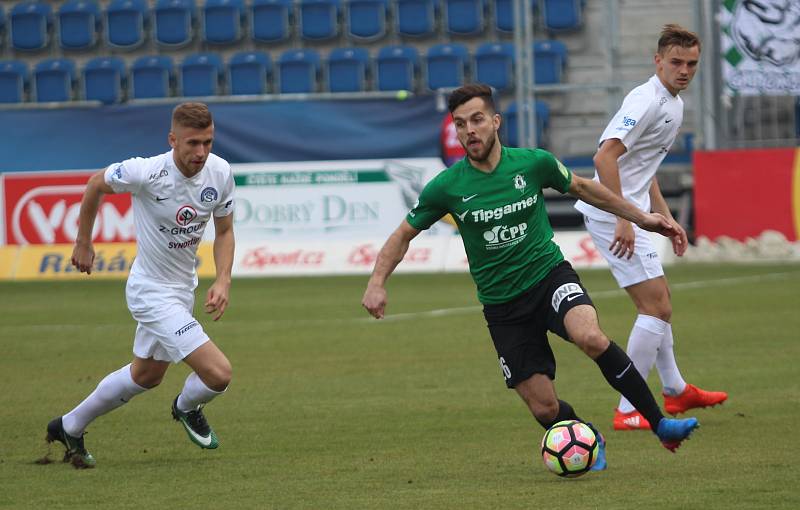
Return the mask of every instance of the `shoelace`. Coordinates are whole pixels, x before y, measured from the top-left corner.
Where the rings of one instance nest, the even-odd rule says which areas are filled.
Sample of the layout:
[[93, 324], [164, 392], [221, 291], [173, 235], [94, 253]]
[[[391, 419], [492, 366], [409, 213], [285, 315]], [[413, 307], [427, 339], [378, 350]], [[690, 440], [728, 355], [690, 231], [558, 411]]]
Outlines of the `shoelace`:
[[187, 414], [187, 420], [192, 428], [197, 432], [203, 434], [201, 435], [206, 435], [210, 432], [210, 428], [204, 415], [202, 412], [202, 406], [194, 411], [189, 411]]

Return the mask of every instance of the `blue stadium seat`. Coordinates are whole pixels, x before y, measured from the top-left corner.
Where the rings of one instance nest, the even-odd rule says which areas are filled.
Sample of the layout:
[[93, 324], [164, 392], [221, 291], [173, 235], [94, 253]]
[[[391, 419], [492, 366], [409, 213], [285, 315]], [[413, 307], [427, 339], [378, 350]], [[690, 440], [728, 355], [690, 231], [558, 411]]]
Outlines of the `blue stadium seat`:
[[543, 0], [543, 12], [544, 24], [547, 29], [551, 31], [566, 31], [575, 30], [581, 27], [583, 22], [582, 15], [583, 5], [583, 0]]
[[14, 49], [21, 50], [37, 50], [46, 47], [49, 42], [49, 33], [52, 26], [52, 11], [49, 3], [33, 1], [25, 1], [14, 5], [10, 13], [11, 43]]
[[245, 51], [234, 54], [231, 58], [228, 65], [228, 81], [231, 95], [238, 95], [263, 94], [269, 92], [269, 80], [272, 70], [272, 60], [268, 54], [260, 51]]
[[328, 62], [328, 90], [331, 92], [359, 92], [366, 89], [367, 74], [369, 67], [369, 54], [367, 50], [363, 48], [336, 48], [329, 53]]
[[[511, 102], [503, 115], [503, 123], [505, 136], [503, 141], [505, 145], [513, 147], [520, 147], [520, 141], [518, 135], [517, 124], [518, 106], [515, 102]], [[548, 105], [543, 101], [535, 100], [536, 124], [536, 136], [538, 147], [546, 147], [546, 131], [549, 126], [550, 110]]]
[[513, 87], [514, 61], [514, 46], [510, 43], [484, 43], [476, 49], [474, 60], [475, 80], [491, 86], [500, 91]]
[[436, 21], [438, 14], [438, 3], [433, 0], [396, 0], [395, 5], [395, 16], [396, 32], [403, 36], [421, 37], [433, 35], [436, 30]]
[[95, 0], [68, 0], [60, 6], [57, 16], [59, 39], [60, 46], [65, 49], [86, 49], [95, 45], [101, 25], [100, 9]]
[[300, 34], [304, 39], [315, 40], [320, 40], [332, 38], [338, 35], [339, 31], [339, 0], [300, 0], [299, 10], [300, 22]]
[[206, 0], [203, 10], [203, 41], [215, 44], [229, 44], [237, 42], [242, 37], [242, 29], [245, 19], [245, 11], [244, 0]]
[[416, 83], [419, 67], [419, 54], [413, 46], [392, 45], [380, 48], [376, 62], [377, 90], [384, 91], [402, 90], [415, 91]]
[[41, 61], [35, 66], [34, 73], [34, 82], [35, 98], [37, 102], [71, 101], [73, 95], [73, 88], [75, 81], [75, 65], [72, 60], [65, 58], [52, 58]]
[[251, 37], [256, 41], [269, 43], [278, 42], [286, 40], [290, 37], [293, 18], [293, 4], [292, 0], [253, 0], [251, 7], [250, 19], [251, 29]]
[[443, 0], [445, 13], [444, 18], [445, 30], [451, 34], [462, 35], [474, 35], [482, 32], [484, 25], [484, 11], [485, 7], [484, 0]]
[[347, 11], [346, 15], [347, 31], [348, 36], [358, 40], [372, 41], [383, 37], [386, 33], [386, 23], [389, 11], [389, 5], [388, 0], [348, 0], [346, 5]]
[[298, 49], [296, 50], [288, 50], [281, 54], [279, 58], [278, 65], [279, 70], [278, 77], [278, 89], [280, 93], [311, 93], [317, 91], [317, 85], [320, 63], [319, 53], [311, 49]]
[[119, 103], [122, 99], [126, 74], [124, 61], [117, 57], [97, 57], [87, 62], [83, 70], [83, 95], [86, 100], [97, 100], [107, 104]]
[[131, 72], [132, 78], [131, 97], [135, 99], [146, 98], [158, 98], [171, 96], [171, 87], [173, 68], [173, 64], [172, 60], [169, 56], [162, 55], [158, 56], [146, 56], [138, 58], [133, 64]]
[[5, 61], [0, 61], [0, 103], [16, 103], [25, 101], [25, 91], [28, 79], [28, 67], [25, 62], [18, 60], [9, 60]]
[[146, 28], [149, 22], [149, 11], [145, 0], [112, 0], [108, 5], [105, 12], [106, 20], [106, 41], [109, 46], [120, 48], [129, 49], [137, 47], [144, 42]]
[[[513, 4], [514, 0], [494, 0], [494, 27], [497, 31], [509, 33], [514, 31], [514, 25], [515, 21], [513, 13]], [[532, 19], [534, 23], [538, 14], [538, 0], [529, 0], [532, 11]]]
[[194, 0], [157, 0], [154, 8], [155, 26], [155, 41], [160, 44], [166, 46], [181, 46], [190, 42], [193, 38], [193, 27], [195, 12], [195, 4]]
[[564, 43], [554, 40], [547, 40], [543, 41], [535, 41], [533, 46], [534, 50], [534, 62], [535, 84], [554, 84], [561, 83], [562, 79], [562, 74], [567, 62], [567, 49]]
[[214, 53], [199, 53], [186, 56], [180, 67], [179, 94], [186, 97], [199, 96], [211, 96], [220, 94], [220, 86], [224, 71], [224, 67], [220, 56]]
[[430, 47], [427, 53], [426, 64], [427, 87], [432, 90], [443, 88], [454, 88], [463, 85], [467, 69], [469, 57], [469, 53], [465, 45], [455, 43], [449, 44], [440, 44]]

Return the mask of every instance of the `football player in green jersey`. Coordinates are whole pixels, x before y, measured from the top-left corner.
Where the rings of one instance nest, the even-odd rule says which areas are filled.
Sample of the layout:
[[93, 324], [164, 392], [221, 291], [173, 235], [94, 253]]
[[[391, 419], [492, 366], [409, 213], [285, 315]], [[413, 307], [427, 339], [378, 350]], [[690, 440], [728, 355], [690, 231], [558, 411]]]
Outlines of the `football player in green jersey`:
[[[374, 318], [383, 318], [387, 301], [385, 282], [406, 253], [411, 240], [449, 212], [455, 219], [463, 239], [468, 261], [507, 386], [516, 390], [538, 422], [546, 429], [560, 420], [579, 419], [570, 405], [557, 397], [553, 383], [556, 365], [546, 334], [548, 330], [573, 343], [597, 363], [609, 384], [632, 402], [653, 425], [653, 430], [665, 447], [673, 452], [699, 424], [694, 417], [680, 420], [665, 418], [646, 384], [625, 352], [601, 331], [594, 306], [578, 276], [554, 242], [541, 191], [548, 187], [571, 195], [628, 220], [646, 230], [673, 237], [678, 233], [662, 215], [643, 212], [597, 182], [574, 175], [549, 152], [539, 149], [502, 147], [497, 135], [502, 120], [495, 108], [490, 87], [471, 83], [453, 91], [448, 103], [460, 142], [468, 155], [430, 181], [420, 195], [419, 202], [381, 248], [361, 303]], [[595, 464], [594, 471], [606, 468], [604, 451]]]

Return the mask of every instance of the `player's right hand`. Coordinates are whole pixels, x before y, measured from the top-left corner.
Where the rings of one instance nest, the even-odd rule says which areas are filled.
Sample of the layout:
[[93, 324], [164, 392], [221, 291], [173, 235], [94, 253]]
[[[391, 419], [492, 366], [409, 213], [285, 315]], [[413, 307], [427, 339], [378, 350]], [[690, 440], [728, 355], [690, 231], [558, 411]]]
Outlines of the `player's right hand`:
[[80, 272], [84, 272], [90, 275], [95, 257], [95, 252], [92, 243], [84, 243], [76, 242], [71, 259], [71, 264], [77, 268]]
[[384, 316], [385, 308], [387, 300], [387, 294], [384, 287], [377, 285], [368, 285], [366, 290], [362, 299], [362, 305], [375, 319], [382, 319]]
[[618, 217], [616, 224], [614, 238], [609, 248], [613, 255], [619, 258], [627, 255], [626, 259], [630, 259], [634, 253], [635, 239], [635, 233], [632, 224], [627, 220]]

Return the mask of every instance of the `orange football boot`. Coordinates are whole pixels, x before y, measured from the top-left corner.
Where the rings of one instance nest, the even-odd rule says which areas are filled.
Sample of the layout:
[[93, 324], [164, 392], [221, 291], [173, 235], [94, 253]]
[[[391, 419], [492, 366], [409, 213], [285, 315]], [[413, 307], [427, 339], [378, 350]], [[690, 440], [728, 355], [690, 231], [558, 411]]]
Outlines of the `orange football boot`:
[[643, 416], [635, 409], [629, 413], [622, 413], [619, 409], [615, 409], [615, 414], [613, 422], [613, 429], [622, 431], [627, 430], [650, 430], [651, 428], [650, 424], [647, 419]]
[[666, 412], [672, 415], [683, 413], [690, 409], [714, 406], [722, 403], [727, 400], [728, 396], [726, 392], [707, 391], [700, 389], [693, 385], [687, 383], [686, 387], [680, 395], [675, 396], [671, 396], [664, 394], [665, 405], [664, 405]]

